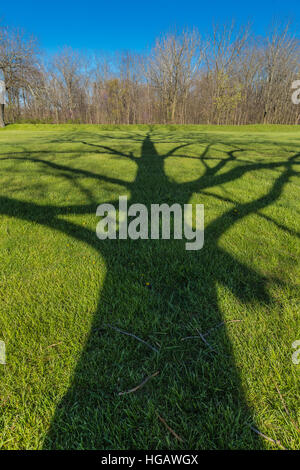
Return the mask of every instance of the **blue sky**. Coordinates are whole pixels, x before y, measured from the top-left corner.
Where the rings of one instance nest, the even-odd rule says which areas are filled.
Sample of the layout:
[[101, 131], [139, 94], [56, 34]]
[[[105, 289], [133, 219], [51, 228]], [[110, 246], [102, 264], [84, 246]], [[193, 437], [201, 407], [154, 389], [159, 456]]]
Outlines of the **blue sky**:
[[155, 37], [161, 33], [175, 26], [179, 28], [189, 26], [197, 26], [199, 30], [204, 32], [208, 31], [213, 23], [227, 22], [233, 19], [239, 24], [249, 21], [253, 24], [253, 28], [256, 33], [263, 35], [274, 17], [282, 20], [289, 19], [293, 20], [295, 30], [299, 32], [300, 20], [300, 0], [290, 2], [281, 0], [253, 0], [249, 1], [223, 0], [181, 0], [123, 1], [115, 0], [111, 2], [99, 0], [72, 1], [68, 0], [17, 0], [11, 1], [7, 0], [0, 5], [0, 18], [2, 23], [21, 27], [26, 31], [33, 34], [39, 38], [41, 46], [50, 52], [54, 52], [60, 46], [68, 45], [78, 49], [112, 51], [127, 49], [142, 51], [152, 44]]

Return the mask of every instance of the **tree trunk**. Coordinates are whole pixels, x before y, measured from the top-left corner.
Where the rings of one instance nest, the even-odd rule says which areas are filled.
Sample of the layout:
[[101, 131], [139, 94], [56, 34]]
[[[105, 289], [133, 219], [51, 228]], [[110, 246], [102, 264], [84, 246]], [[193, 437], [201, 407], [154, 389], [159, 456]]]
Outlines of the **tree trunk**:
[[4, 104], [0, 104], [0, 127], [5, 127], [4, 116]]

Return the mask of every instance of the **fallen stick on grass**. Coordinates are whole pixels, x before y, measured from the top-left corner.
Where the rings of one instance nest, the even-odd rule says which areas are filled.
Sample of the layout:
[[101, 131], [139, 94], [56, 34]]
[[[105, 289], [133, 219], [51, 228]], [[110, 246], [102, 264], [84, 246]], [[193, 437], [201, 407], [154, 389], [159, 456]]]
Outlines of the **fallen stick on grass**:
[[251, 430], [253, 431], [260, 436], [278, 446], [284, 450], [287, 450], [281, 443], [279, 440], [275, 440], [269, 437], [262, 433], [254, 427], [250, 426]]
[[183, 341], [189, 339], [199, 339], [200, 337], [200, 339], [202, 338], [198, 335], [194, 336], [190, 336], [182, 338], [181, 341]]
[[211, 351], [217, 354], [219, 353], [208, 343], [208, 342], [205, 338], [203, 334], [201, 334], [197, 329], [198, 334], [197, 336], [193, 336], [185, 337], [181, 339], [182, 341], [188, 339], [202, 339], [203, 342], [208, 346]]
[[170, 427], [162, 417], [158, 414], [157, 415], [159, 419], [165, 426], [174, 437], [178, 440], [182, 442], [184, 442], [184, 440], [171, 428]]
[[52, 344], [48, 346], [47, 347], [46, 349], [54, 347], [60, 344], [62, 344], [62, 341], [60, 341], [60, 342]]
[[226, 324], [240, 322], [244, 321], [240, 319], [232, 319], [234, 320], [223, 321], [218, 324], [214, 327], [213, 327], [207, 331], [207, 332], [203, 334], [205, 336], [209, 334], [213, 331], [217, 329]]
[[127, 391], [120, 392], [118, 393], [119, 397], [121, 395], [132, 393], [143, 387], [148, 381], [149, 380], [154, 377], [158, 375], [159, 373], [159, 371], [156, 372], [149, 376], [142, 382], [137, 386]]
[[182, 338], [182, 341], [188, 339], [194, 339], [199, 338], [204, 339], [202, 338], [208, 335], [213, 331], [228, 323], [242, 322], [244, 320], [238, 319], [232, 319], [234, 320], [223, 321], [218, 324], [214, 327], [213, 327], [206, 332], [200, 335], [194, 336], [190, 336]]
[[148, 343], [144, 341], [144, 340], [133, 334], [120, 329], [116, 327], [109, 324], [105, 325], [123, 334], [133, 337], [144, 344], [148, 346], [149, 348], [158, 353], [159, 351], [158, 349], [152, 346]]
[[216, 353], [217, 354], [218, 354], [218, 350], [217, 352], [208, 342], [205, 338], [203, 334], [198, 330], [197, 331], [198, 333], [200, 338], [202, 339], [204, 343], [208, 346], [211, 351]]
[[284, 400], [282, 395], [277, 385], [274, 380], [275, 386], [276, 388], [283, 405], [284, 408], [286, 412], [290, 419], [290, 420], [294, 427], [297, 431], [298, 432], [300, 432], [300, 430], [296, 423], [291, 416], [289, 411]]

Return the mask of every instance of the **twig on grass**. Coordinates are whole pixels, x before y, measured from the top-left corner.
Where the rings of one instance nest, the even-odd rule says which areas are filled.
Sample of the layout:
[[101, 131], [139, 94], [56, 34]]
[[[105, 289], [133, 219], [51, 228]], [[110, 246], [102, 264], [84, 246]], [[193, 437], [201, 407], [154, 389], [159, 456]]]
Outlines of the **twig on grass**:
[[269, 437], [262, 433], [254, 427], [250, 426], [251, 430], [255, 432], [255, 433], [259, 435], [270, 442], [271, 442], [276, 445], [283, 449], [283, 450], [287, 450], [281, 443], [279, 440], [275, 440]]
[[108, 324], [106, 326], [111, 328], [123, 334], [133, 337], [144, 344], [148, 346], [149, 348], [158, 353], [159, 351], [158, 349], [152, 346], [148, 343], [144, 341], [144, 340], [133, 334], [120, 329], [112, 325]]
[[297, 431], [298, 432], [300, 432], [300, 430], [296, 423], [291, 416], [289, 411], [284, 400], [282, 395], [275, 381], [274, 381], [276, 389], [278, 393], [284, 408], [287, 415], [289, 416], [290, 420], [294, 427]]
[[223, 321], [218, 324], [214, 327], [210, 329], [205, 333], [202, 335], [206, 336], [212, 332], [213, 331], [219, 328], [224, 325], [230, 323], [241, 322], [244, 320], [238, 319], [232, 319], [234, 320]]
[[219, 353], [208, 343], [209, 342], [205, 339], [204, 335], [197, 330], [198, 334], [197, 336], [191, 336], [185, 337], [181, 339], [182, 341], [188, 339], [202, 339], [203, 342], [208, 346], [210, 350], [217, 354]]
[[154, 377], [158, 375], [159, 373], [159, 371], [156, 372], [144, 379], [144, 381], [142, 382], [137, 386], [127, 391], [120, 392], [118, 393], [119, 397], [121, 395], [132, 393], [143, 387], [148, 381], [149, 380]]
[[184, 442], [184, 440], [173, 430], [159, 414], [157, 414], [157, 415], [159, 419], [165, 426], [174, 437], [181, 442]]
[[188, 339], [196, 339], [200, 337], [203, 341], [204, 339], [204, 337], [208, 335], [213, 331], [228, 323], [240, 322], [244, 321], [240, 319], [232, 319], [234, 320], [223, 321], [218, 324], [214, 327], [210, 329], [204, 333], [200, 335], [200, 334], [196, 336], [188, 336], [181, 339], [182, 341]]
[[45, 349], [48, 349], [56, 346], [63, 343], [62, 342], [61, 340], [60, 342], [52, 344], [46, 347], [48, 348]]
[[198, 330], [197, 331], [199, 335], [199, 336], [203, 341], [209, 348], [209, 349], [217, 354], [218, 354], [218, 351], [213, 348], [208, 342], [205, 338], [203, 334]]
[[202, 338], [198, 335], [196, 336], [188, 336], [181, 339], [181, 341], [183, 341], [189, 339], [197, 339]]

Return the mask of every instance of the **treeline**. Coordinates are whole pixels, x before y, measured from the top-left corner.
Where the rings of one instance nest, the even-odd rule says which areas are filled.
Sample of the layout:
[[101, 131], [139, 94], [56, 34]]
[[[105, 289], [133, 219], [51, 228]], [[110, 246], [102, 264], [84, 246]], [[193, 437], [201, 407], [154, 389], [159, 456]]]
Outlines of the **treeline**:
[[36, 40], [25, 35], [19, 30], [0, 26], [0, 77], [5, 80], [7, 91], [6, 122], [30, 121], [35, 122], [64, 123], [68, 122], [110, 124], [162, 123], [195, 124], [244, 124], [259, 123], [300, 124], [300, 107], [293, 104], [291, 100], [293, 80], [300, 79], [300, 56], [299, 39], [293, 36], [288, 25], [273, 27], [265, 37], [255, 37], [247, 26], [238, 30], [233, 26], [213, 27], [210, 36], [202, 37], [196, 29], [164, 34], [156, 40], [154, 46], [148, 53], [140, 54], [128, 51], [117, 53], [112, 57], [99, 54], [85, 54], [66, 47], [49, 58], [39, 48]]

